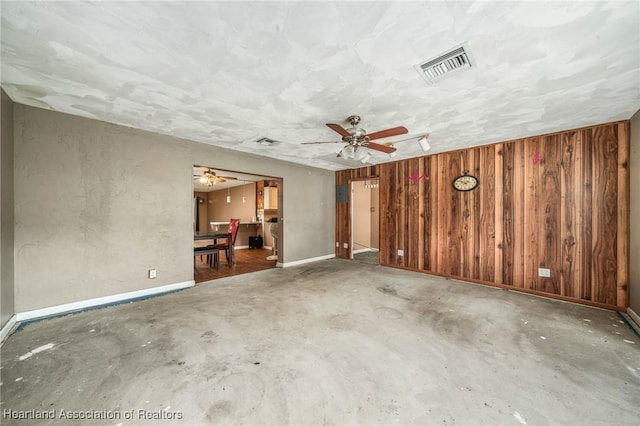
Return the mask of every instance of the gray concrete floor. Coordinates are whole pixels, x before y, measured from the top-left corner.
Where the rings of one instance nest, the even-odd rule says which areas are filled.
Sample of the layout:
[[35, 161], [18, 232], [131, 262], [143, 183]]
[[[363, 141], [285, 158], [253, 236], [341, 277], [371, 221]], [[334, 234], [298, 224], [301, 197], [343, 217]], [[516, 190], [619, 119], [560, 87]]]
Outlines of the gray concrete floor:
[[[226, 424], [263, 425], [371, 425], [375, 424], [466, 425], [636, 425], [640, 423], [640, 338], [613, 312], [357, 262], [334, 259], [297, 267], [270, 270], [221, 279], [173, 294], [30, 324], [10, 337], [2, 347], [1, 394], [2, 424], [173, 425]], [[11, 420], [7, 415], [54, 413], [56, 420]], [[62, 420], [61, 416], [95, 415], [116, 417], [108, 420]]]

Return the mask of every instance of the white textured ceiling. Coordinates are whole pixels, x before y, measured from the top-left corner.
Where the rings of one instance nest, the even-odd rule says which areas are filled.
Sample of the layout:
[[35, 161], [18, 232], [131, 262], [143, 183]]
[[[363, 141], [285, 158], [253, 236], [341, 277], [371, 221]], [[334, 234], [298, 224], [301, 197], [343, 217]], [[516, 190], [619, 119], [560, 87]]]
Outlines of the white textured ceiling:
[[[342, 123], [352, 113], [362, 116], [362, 126], [370, 132], [402, 125], [413, 135], [429, 132], [433, 153], [628, 118], [640, 108], [640, 2], [583, 2], [302, 2], [39, 2], [35, 3], [2, 1], [2, 86], [15, 102], [31, 105], [332, 170], [348, 168], [334, 154], [339, 144], [300, 145], [304, 142], [340, 140], [324, 123]], [[413, 66], [462, 43], [468, 44], [477, 66], [430, 85], [423, 80]], [[397, 144], [398, 154], [394, 159], [376, 152], [370, 161], [377, 163], [424, 155], [414, 140]], [[268, 148], [254, 142], [265, 136], [281, 142]]]

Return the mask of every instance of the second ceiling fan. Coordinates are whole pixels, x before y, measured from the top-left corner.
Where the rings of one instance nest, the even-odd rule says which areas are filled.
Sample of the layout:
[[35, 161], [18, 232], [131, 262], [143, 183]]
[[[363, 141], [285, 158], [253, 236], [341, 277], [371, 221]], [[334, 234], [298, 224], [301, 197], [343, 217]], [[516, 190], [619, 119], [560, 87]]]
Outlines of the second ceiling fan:
[[201, 183], [206, 185], [210, 187], [218, 183], [222, 183], [228, 180], [237, 180], [237, 177], [225, 176], [219, 176], [214, 170], [210, 168], [196, 167], [194, 170], [194, 179], [199, 181]]
[[352, 115], [347, 118], [347, 122], [351, 124], [352, 128], [344, 129], [341, 125], [333, 123], [326, 123], [327, 126], [342, 136], [342, 141], [316, 142], [307, 142], [302, 144], [342, 143], [347, 143], [338, 154], [338, 157], [343, 157], [349, 159], [355, 159], [362, 160], [369, 154], [359, 148], [366, 148], [390, 154], [396, 151], [395, 147], [380, 144], [370, 141], [395, 136], [408, 133], [408, 130], [402, 126], [387, 129], [368, 134], [364, 129], [358, 126], [361, 120], [360, 116]]

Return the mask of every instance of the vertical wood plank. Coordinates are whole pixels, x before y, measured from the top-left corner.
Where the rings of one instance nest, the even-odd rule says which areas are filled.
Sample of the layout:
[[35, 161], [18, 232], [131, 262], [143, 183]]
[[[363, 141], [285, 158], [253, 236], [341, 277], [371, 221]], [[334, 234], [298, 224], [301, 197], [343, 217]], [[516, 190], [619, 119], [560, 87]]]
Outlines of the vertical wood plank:
[[420, 250], [421, 245], [419, 240], [424, 238], [421, 232], [421, 219], [420, 215], [421, 209], [420, 182], [410, 179], [410, 176], [420, 176], [422, 170], [420, 158], [413, 158], [403, 162], [405, 166], [402, 176], [402, 184], [406, 189], [406, 205], [405, 209], [406, 213], [405, 226], [405, 241], [403, 246], [404, 250], [404, 266], [414, 269], [419, 269], [419, 260], [422, 254]]
[[525, 139], [525, 159], [528, 166], [524, 168], [525, 179], [524, 206], [524, 288], [534, 290], [538, 289], [538, 243], [540, 228], [538, 221], [539, 215], [539, 170], [541, 166], [542, 156], [540, 149], [540, 137]]
[[428, 188], [429, 210], [428, 208], [429, 216], [428, 228], [429, 230], [429, 251], [428, 256], [429, 262], [428, 267], [425, 267], [426, 270], [436, 272], [439, 270], [438, 265], [438, 242], [439, 222], [438, 207], [440, 204], [438, 200], [438, 188], [441, 186], [439, 182], [439, 161], [442, 156], [428, 156], [429, 164], [429, 183]]
[[459, 175], [463, 169], [462, 152], [458, 151], [447, 155], [449, 157], [446, 181], [450, 183], [447, 189], [450, 202], [449, 203], [447, 226], [447, 254], [448, 262], [447, 273], [453, 275], [463, 277], [463, 273], [461, 264], [462, 252], [460, 245], [460, 234], [462, 210], [462, 195], [457, 191], [452, 190], [451, 183], [453, 177]]
[[432, 204], [431, 187], [432, 189], [433, 182], [431, 178], [432, 160], [432, 156], [426, 156], [423, 163], [425, 179], [422, 191], [423, 199], [423, 231], [424, 235], [423, 248], [422, 270], [429, 271], [431, 267], [432, 237], [431, 223], [433, 220], [431, 208]]
[[496, 239], [495, 228], [495, 189], [497, 180], [495, 176], [495, 146], [487, 146], [480, 148], [480, 155], [477, 172], [480, 180], [479, 197], [479, 202], [475, 214], [477, 218], [477, 224], [479, 231], [477, 258], [478, 264], [478, 274], [476, 278], [484, 281], [495, 282], [495, 276]]
[[504, 179], [502, 178], [504, 175], [504, 144], [495, 144], [494, 149], [495, 179], [494, 212], [495, 210], [494, 227], [495, 238], [493, 247], [494, 251], [494, 277], [493, 282], [500, 284], [504, 284], [503, 271], [503, 262], [504, 256], [503, 249], [504, 227]]
[[404, 230], [405, 218], [403, 209], [405, 202], [405, 189], [403, 185], [401, 176], [402, 174], [404, 162], [395, 162], [393, 169], [393, 186], [395, 189], [395, 194], [393, 194], [393, 215], [391, 218], [392, 223], [389, 226], [393, 228], [393, 234], [395, 238], [392, 239], [392, 244], [389, 248], [392, 261], [395, 266], [404, 266], [404, 260], [402, 256], [398, 256], [398, 249], [404, 247]]
[[417, 219], [418, 227], [417, 231], [418, 237], [417, 270], [424, 270], [425, 258], [425, 247], [428, 246], [425, 231], [425, 225], [426, 195], [425, 187], [426, 187], [428, 183], [422, 176], [426, 176], [426, 172], [425, 168], [426, 160], [425, 157], [418, 158], [419, 174], [419, 181], [417, 187], [418, 206]]
[[515, 147], [516, 143], [511, 142], [503, 144], [502, 154], [503, 172], [502, 178], [503, 196], [503, 204], [502, 208], [503, 222], [502, 249], [503, 263], [503, 268], [502, 283], [506, 285], [514, 285], [515, 239], [515, 218], [516, 214], [515, 205], [515, 175], [516, 171], [515, 158]]
[[[460, 259], [460, 276], [464, 278], [471, 278], [473, 249], [472, 238], [473, 227], [471, 223], [472, 219], [473, 191], [458, 193], [460, 202], [460, 208], [457, 223], [457, 246]], [[473, 174], [474, 149], [469, 149], [459, 152], [460, 158], [461, 168], [459, 173], [452, 173], [452, 180], [455, 174], [459, 175], [465, 172]]]
[[593, 133], [592, 129], [580, 130], [581, 152], [582, 160], [580, 173], [584, 180], [583, 189], [582, 205], [579, 207], [583, 215], [581, 226], [581, 234], [583, 237], [578, 243], [583, 254], [581, 258], [578, 260], [581, 271], [580, 284], [580, 299], [589, 301], [593, 300], [592, 272], [593, 254], [592, 250], [593, 242], [593, 219], [594, 213], [593, 198], [592, 194], [593, 190]]
[[538, 266], [550, 269], [550, 278], [538, 278], [538, 285], [537, 290], [553, 294], [561, 294], [559, 285], [561, 265], [560, 259], [561, 253], [561, 208], [560, 162], [562, 158], [560, 136], [556, 134], [543, 137], [540, 142], [541, 167], [538, 169], [539, 173], [538, 177], [540, 188], [538, 196], [539, 208], [538, 212], [539, 216], [537, 220], [540, 230], [537, 251], [537, 258]]
[[390, 169], [390, 165], [386, 164], [382, 164], [379, 169], [380, 177], [379, 183], [380, 221], [379, 252], [379, 261], [381, 265], [389, 265], [391, 264], [389, 251], [390, 239], [393, 235], [393, 229], [391, 229], [389, 224], [392, 213], [392, 201], [391, 197], [392, 187], [392, 183]]
[[437, 267], [436, 272], [442, 274], [448, 273], [449, 268], [448, 265], [449, 254], [448, 237], [448, 231], [450, 215], [450, 209], [448, 205], [448, 199], [450, 192], [448, 182], [447, 164], [450, 159], [450, 155], [446, 153], [439, 156], [438, 165], [438, 185], [437, 189], [438, 205], [437, 221], [438, 225], [437, 234]]
[[527, 208], [525, 197], [526, 192], [525, 187], [526, 183], [525, 178], [525, 163], [529, 169], [529, 164], [524, 161], [530, 161], [530, 158], [525, 159], [525, 140], [517, 140], [514, 144], [514, 149], [513, 162], [514, 166], [513, 183], [513, 232], [514, 236], [512, 261], [513, 265], [512, 275], [512, 282], [515, 287], [525, 287], [526, 280], [525, 275], [525, 246], [527, 243], [525, 236], [525, 216]]
[[616, 233], [618, 229], [617, 224], [617, 178], [618, 172], [617, 149], [617, 126], [609, 125], [595, 128], [593, 134], [593, 183], [592, 202], [598, 213], [593, 215], [593, 261], [592, 265], [593, 295], [594, 301], [615, 306], [617, 297], [617, 263], [615, 258], [617, 247]]
[[620, 308], [626, 309], [629, 305], [629, 283], [630, 217], [630, 176], [629, 172], [630, 144], [629, 122], [618, 123], [617, 136], [618, 146], [617, 153], [618, 157], [617, 194], [617, 250], [616, 254], [617, 264], [617, 296], [616, 305]]
[[[479, 240], [478, 236], [479, 214], [478, 208], [479, 203], [478, 196], [479, 190], [475, 190], [462, 193], [463, 204], [463, 208], [461, 212], [461, 225], [460, 244], [462, 256], [463, 270], [463, 277], [473, 279], [478, 279], [478, 274], [479, 265], [477, 256]], [[467, 155], [463, 157], [464, 165], [463, 170], [472, 175], [478, 176], [479, 172], [478, 162], [479, 148], [474, 148], [463, 151]]]
[[561, 215], [561, 233], [562, 249], [561, 278], [560, 282], [561, 294], [571, 297], [579, 297], [583, 271], [579, 266], [584, 255], [583, 250], [584, 245], [579, 242], [585, 238], [581, 233], [583, 215], [581, 210], [584, 194], [581, 189], [583, 184], [582, 165], [582, 141], [580, 132], [575, 131], [563, 133], [561, 142], [562, 146], [562, 163], [561, 186], [562, 190]]
[[407, 222], [409, 213], [407, 209], [408, 192], [405, 183], [404, 178], [407, 173], [407, 162], [397, 162], [396, 165], [394, 184], [398, 193], [396, 207], [397, 205], [397, 215], [396, 215], [398, 222], [396, 226], [396, 233], [397, 237], [394, 249], [396, 253], [396, 265], [398, 266], [407, 267], [407, 257], [398, 255], [397, 249], [407, 250], [408, 240], [407, 232], [408, 228]]

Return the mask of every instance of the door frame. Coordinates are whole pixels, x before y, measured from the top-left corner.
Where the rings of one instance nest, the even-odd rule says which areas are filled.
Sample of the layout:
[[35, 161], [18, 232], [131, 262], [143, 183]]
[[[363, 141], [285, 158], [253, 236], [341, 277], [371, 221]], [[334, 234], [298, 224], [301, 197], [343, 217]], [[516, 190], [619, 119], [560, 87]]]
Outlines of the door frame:
[[[349, 256], [350, 261], [354, 259], [354, 242], [355, 228], [354, 224], [355, 210], [355, 184], [362, 182], [373, 181], [379, 185], [379, 177], [373, 177], [354, 179], [350, 179], [349, 182]], [[379, 217], [380, 211], [380, 197], [378, 197], [377, 206], [372, 206], [370, 201], [370, 206], [377, 208], [376, 209], [376, 213]], [[378, 253], [380, 250], [379, 245], [380, 239], [380, 229], [381, 223], [378, 219]]]

